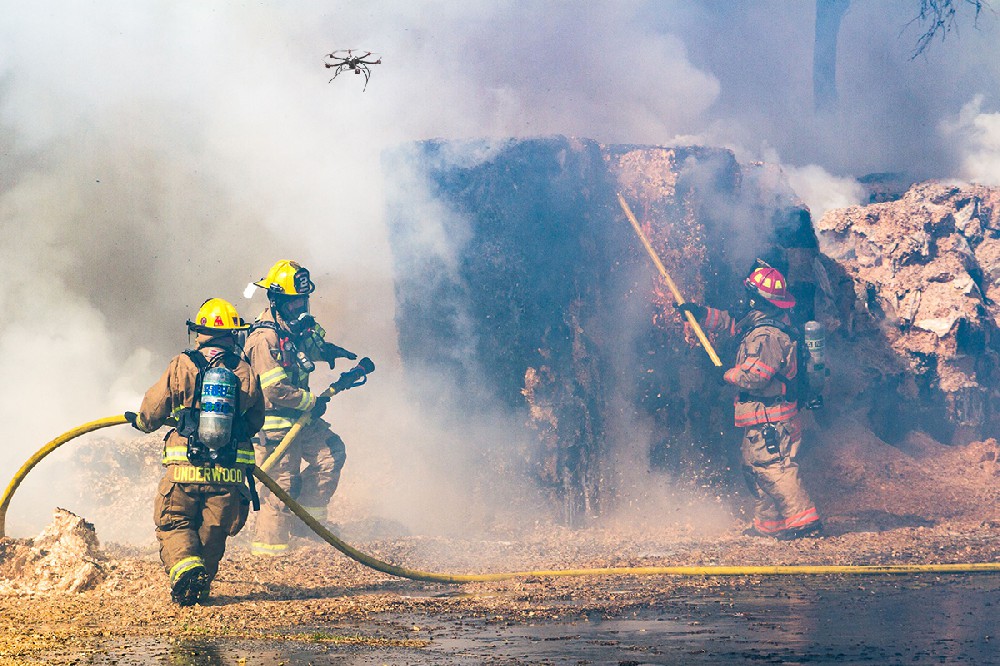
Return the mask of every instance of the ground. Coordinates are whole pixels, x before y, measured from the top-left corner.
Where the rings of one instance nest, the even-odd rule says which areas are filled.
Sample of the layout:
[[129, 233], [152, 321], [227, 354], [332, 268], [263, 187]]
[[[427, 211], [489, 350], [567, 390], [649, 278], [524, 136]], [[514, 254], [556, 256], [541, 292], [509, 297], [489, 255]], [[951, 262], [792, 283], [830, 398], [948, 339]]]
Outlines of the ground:
[[[369, 663], [678, 663], [661, 651], [665, 631], [686, 650], [687, 664], [717, 654], [764, 656], [784, 664], [797, 639], [812, 637], [805, 649], [811, 663], [832, 663], [845, 648], [856, 663], [886, 663], [938, 653], [974, 660], [995, 635], [997, 575], [947, 576], [694, 577], [638, 576], [559, 578], [530, 577], [502, 582], [447, 585], [400, 580], [362, 567], [322, 543], [301, 538], [287, 559], [259, 559], [246, 554], [244, 533], [231, 544], [208, 605], [182, 609], [170, 603], [165, 577], [155, 550], [105, 545], [105, 579], [94, 589], [79, 593], [33, 591], [12, 564], [28, 540], [0, 541], [0, 663], [184, 663], [188, 664]], [[579, 530], [539, 524], [522, 530], [515, 538], [478, 535], [476, 539], [414, 536], [356, 542], [357, 546], [383, 560], [422, 570], [456, 573], [619, 566], [944, 563], [997, 562], [1000, 555], [1000, 491], [995, 440], [948, 448], [914, 433], [899, 447], [888, 447], [857, 424], [841, 422], [836, 443], [814, 430], [815, 447], [803, 457], [803, 471], [825, 516], [826, 537], [788, 542], [742, 536], [745, 516], [735, 515], [732, 524], [707, 533], [690, 524], [598, 525]], [[845, 646], [823, 633], [824, 621], [854, 626], [853, 617], [860, 612], [883, 613], [911, 624], [912, 638], [884, 632]], [[946, 614], [929, 629], [920, 624], [924, 606]], [[957, 634], [941, 638], [932, 633], [944, 625]], [[840, 609], [834, 620], [819, 611], [824, 608]], [[815, 616], [804, 630], [792, 621]], [[777, 611], [784, 620], [761, 622]]]

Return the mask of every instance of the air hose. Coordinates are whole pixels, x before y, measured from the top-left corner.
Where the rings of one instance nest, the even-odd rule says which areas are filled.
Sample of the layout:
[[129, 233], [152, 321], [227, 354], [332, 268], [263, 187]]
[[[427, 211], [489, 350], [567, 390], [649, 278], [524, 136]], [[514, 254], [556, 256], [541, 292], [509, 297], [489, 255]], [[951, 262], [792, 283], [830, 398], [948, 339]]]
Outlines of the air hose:
[[[484, 582], [533, 577], [603, 576], [627, 575], [720, 576], [808, 575], [829, 574], [975, 573], [1000, 571], [1000, 562], [959, 564], [842, 565], [714, 566], [617, 567], [578, 569], [521, 571], [480, 574], [445, 574], [413, 570], [381, 561], [352, 547], [331, 533], [283, 490], [272, 478], [258, 468], [253, 474], [298, 517], [326, 542], [350, 558], [368, 567], [387, 574], [412, 580], [452, 584], [474, 582]], [[85, 424], [67, 432], [45, 445], [22, 466], [8, 485], [0, 502], [0, 538], [4, 537], [4, 528], [6, 512], [14, 492], [33, 467], [56, 448], [84, 434], [106, 427], [126, 423], [125, 416], [112, 416]]]

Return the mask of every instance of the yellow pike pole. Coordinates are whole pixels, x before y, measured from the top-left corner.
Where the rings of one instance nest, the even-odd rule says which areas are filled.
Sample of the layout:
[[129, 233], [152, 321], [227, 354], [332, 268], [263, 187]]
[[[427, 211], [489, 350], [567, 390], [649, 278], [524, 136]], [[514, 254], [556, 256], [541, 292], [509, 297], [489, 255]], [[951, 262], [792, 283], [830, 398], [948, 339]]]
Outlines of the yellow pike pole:
[[[644, 233], [622, 194], [617, 192], [619, 202], [629, 221], [667, 285], [673, 294], [678, 305], [682, 305], [685, 301], [678, 288], [670, 277], [661, 261]], [[687, 320], [695, 332], [700, 342], [715, 366], [722, 367], [722, 363], [704, 332], [691, 312], [685, 310]]]

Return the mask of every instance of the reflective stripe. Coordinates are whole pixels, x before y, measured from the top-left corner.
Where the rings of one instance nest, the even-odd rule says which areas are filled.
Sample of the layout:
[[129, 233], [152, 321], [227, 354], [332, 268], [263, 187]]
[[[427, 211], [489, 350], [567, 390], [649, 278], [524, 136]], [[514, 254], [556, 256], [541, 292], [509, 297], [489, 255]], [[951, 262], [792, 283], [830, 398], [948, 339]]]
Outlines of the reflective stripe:
[[780, 532], [785, 526], [786, 521], [782, 520], [769, 521], [765, 521], [755, 518], [754, 521], [754, 527], [759, 531], [766, 534], [772, 534]]
[[752, 371], [755, 372], [765, 379], [770, 379], [774, 377], [776, 373], [776, 370], [765, 364], [757, 358], [748, 358], [740, 365], [740, 369], [748, 373]]
[[172, 584], [184, 573], [197, 567], [201, 567], [204, 568], [204, 561], [202, 557], [198, 556], [193, 556], [182, 559], [178, 562], [170, 569], [169, 576]]
[[259, 376], [261, 388], [266, 388], [279, 382], [287, 378], [288, 376], [283, 367], [277, 367], [260, 374]]
[[285, 417], [275, 416], [265, 416], [265, 421], [262, 430], [267, 431], [285, 429], [290, 429], [295, 422]]
[[288, 548], [288, 544], [272, 544], [254, 541], [251, 545], [251, 553], [255, 555], [276, 556], [280, 556], [285, 554]]
[[179, 446], [165, 446], [162, 460], [163, 464], [167, 464], [179, 462], [187, 462], [187, 444]]
[[315, 405], [315, 396], [311, 392], [303, 391], [303, 395], [295, 409], [299, 411], [308, 411]]
[[145, 432], [149, 432], [148, 428], [142, 419], [141, 414], [136, 414], [135, 424], [139, 430], [141, 430]]
[[325, 521], [327, 517], [327, 506], [303, 506], [302, 508], [306, 510], [310, 515], [318, 521]]
[[176, 417], [177, 414], [181, 411], [186, 408], [184, 405], [179, 405], [172, 410], [171, 415], [172, 417]]
[[[164, 452], [161, 462], [165, 465], [176, 464], [178, 463], [185, 464], [189, 462], [187, 455], [187, 443], [180, 445], [168, 446], [164, 445]], [[252, 444], [246, 443], [240, 443], [237, 448], [235, 464], [251, 465], [255, 463], [254, 454]]]
[[785, 528], [791, 528], [800, 527], [819, 520], [818, 512], [815, 507], [812, 507], [794, 516], [787, 518], [785, 522]]
[[796, 403], [779, 403], [770, 407], [765, 406], [763, 410], [757, 408], [749, 410], [745, 413], [737, 415], [735, 419], [735, 426], [742, 427], [757, 425], [765, 423], [775, 423], [789, 420], [798, 413], [798, 408]]

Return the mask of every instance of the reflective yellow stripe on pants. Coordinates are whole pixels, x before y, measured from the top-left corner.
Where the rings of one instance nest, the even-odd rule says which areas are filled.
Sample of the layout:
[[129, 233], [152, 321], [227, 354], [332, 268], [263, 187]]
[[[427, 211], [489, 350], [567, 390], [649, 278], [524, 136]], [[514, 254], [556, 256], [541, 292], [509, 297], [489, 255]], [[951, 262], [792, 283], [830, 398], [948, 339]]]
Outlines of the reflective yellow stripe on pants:
[[251, 543], [251, 554], [255, 555], [274, 556], [281, 556], [285, 554], [288, 548], [288, 544], [270, 544], [256, 541]]
[[172, 566], [169, 573], [171, 584], [175, 583], [182, 574], [192, 569], [199, 567], [204, 568], [204, 561], [202, 557], [198, 556], [191, 556], [181, 560]]
[[327, 506], [302, 506], [312, 517], [321, 522], [325, 522], [327, 518]]

